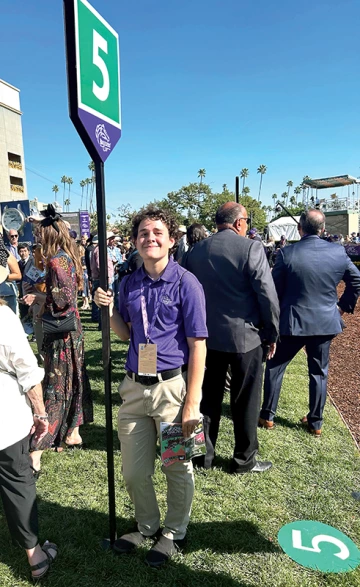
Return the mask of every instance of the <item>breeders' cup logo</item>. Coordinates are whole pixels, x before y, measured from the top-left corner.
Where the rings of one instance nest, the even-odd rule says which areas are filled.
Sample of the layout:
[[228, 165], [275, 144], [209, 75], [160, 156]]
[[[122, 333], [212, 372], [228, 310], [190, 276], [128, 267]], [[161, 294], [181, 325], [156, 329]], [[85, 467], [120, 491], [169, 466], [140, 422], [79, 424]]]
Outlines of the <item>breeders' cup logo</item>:
[[99, 145], [105, 153], [106, 152], [110, 150], [111, 150], [111, 145], [110, 138], [105, 128], [105, 124], [98, 124], [96, 127], [95, 132], [96, 138]]

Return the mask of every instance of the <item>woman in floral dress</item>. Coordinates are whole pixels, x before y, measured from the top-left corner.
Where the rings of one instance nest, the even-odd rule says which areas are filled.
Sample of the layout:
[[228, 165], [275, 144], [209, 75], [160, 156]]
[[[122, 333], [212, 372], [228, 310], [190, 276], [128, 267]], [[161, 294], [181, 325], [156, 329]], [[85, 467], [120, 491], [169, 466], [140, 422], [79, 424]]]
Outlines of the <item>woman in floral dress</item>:
[[39, 471], [41, 454], [44, 449], [54, 448], [60, 452], [62, 444], [69, 448], [81, 447], [82, 443], [79, 428], [82, 424], [93, 421], [93, 407], [89, 380], [85, 369], [83, 332], [77, 305], [77, 293], [82, 284], [82, 267], [76, 245], [72, 243], [68, 229], [50, 204], [45, 212], [46, 217], [41, 222], [41, 237], [42, 251], [47, 271], [46, 280], [46, 294], [36, 294], [36, 298], [45, 297], [44, 312], [56, 317], [64, 316], [74, 312], [76, 317], [77, 325], [76, 331], [51, 335], [44, 335], [43, 347], [45, 375], [43, 385], [45, 406], [49, 419], [49, 432], [31, 454], [35, 471]]

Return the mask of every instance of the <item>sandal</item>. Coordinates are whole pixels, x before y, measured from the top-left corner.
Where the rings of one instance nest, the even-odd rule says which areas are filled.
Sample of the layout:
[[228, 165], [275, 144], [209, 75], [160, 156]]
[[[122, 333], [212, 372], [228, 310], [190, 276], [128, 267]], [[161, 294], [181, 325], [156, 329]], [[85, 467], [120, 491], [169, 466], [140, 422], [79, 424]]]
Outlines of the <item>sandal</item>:
[[64, 446], [66, 449], [67, 450], [76, 450], [76, 449], [80, 450], [84, 448], [84, 446], [83, 442], [70, 444], [64, 442]]
[[61, 446], [54, 446], [56, 445], [52, 446], [49, 450], [53, 451], [54, 452], [59, 453], [63, 452], [64, 448]]
[[[51, 565], [54, 561], [56, 557], [58, 550], [57, 545], [53, 543], [47, 541], [42, 545], [42, 550], [46, 555], [47, 558], [43, 561], [35, 565], [29, 567], [31, 571], [43, 569], [45, 570], [39, 575], [35, 576], [31, 574], [32, 579], [35, 584], [43, 578], [48, 572]], [[53, 557], [48, 550], [53, 550], [57, 553]]]

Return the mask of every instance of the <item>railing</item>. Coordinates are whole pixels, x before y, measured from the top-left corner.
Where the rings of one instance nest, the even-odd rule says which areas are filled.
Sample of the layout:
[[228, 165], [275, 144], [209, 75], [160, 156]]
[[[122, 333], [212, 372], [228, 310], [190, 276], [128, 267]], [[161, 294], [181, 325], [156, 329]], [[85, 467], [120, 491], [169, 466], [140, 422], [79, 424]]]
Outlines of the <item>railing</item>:
[[[359, 203], [357, 199], [353, 198], [337, 198], [335, 199], [328, 199], [319, 201], [319, 206], [321, 210], [326, 212], [329, 211], [346, 211], [359, 212]], [[310, 201], [310, 205], [312, 204]]]
[[11, 191], [19, 192], [20, 193], [24, 193], [24, 186], [17, 185], [11, 184], [10, 187]]
[[10, 168], [16, 169], [22, 171], [23, 167], [21, 163], [16, 161], [13, 161], [9, 160], [8, 164]]

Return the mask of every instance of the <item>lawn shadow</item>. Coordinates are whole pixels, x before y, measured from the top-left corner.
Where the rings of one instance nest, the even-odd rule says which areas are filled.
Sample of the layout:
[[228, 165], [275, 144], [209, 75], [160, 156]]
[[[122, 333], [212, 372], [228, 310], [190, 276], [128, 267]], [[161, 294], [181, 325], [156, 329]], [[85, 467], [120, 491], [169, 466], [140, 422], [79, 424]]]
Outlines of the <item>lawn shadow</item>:
[[[145, 563], [146, 550], [152, 546], [150, 540], [130, 556], [117, 556], [110, 551], [102, 551], [101, 544], [108, 532], [108, 514], [92, 510], [66, 506], [38, 499], [41, 544], [45, 538], [56, 543], [59, 549], [58, 557], [45, 581], [49, 587], [68, 587], [73, 584], [79, 587], [97, 587], [101, 585], [112, 587], [147, 585], [186, 587], [202, 584], [211, 587], [251, 587], [248, 583], [233, 579], [229, 574], [207, 570], [192, 569], [186, 562], [186, 557], [178, 556], [159, 571], [149, 568]], [[239, 520], [239, 522], [194, 523], [189, 530], [187, 553], [208, 548], [216, 553], [276, 552], [276, 548], [259, 534], [254, 524]], [[27, 580], [30, 574], [24, 551], [12, 545], [6, 528], [1, 528], [0, 533], [0, 561], [11, 569], [14, 576], [19, 580]], [[133, 529], [134, 520], [117, 517], [118, 536]]]
[[[100, 389], [94, 385], [92, 385], [92, 396], [93, 402], [97, 404], [98, 405], [104, 405], [105, 403], [105, 396], [104, 389], [102, 386]], [[119, 394], [118, 391], [112, 391], [111, 396], [111, 401], [113, 406], [117, 409], [116, 407], [121, 405], [122, 402]]]
[[[81, 427], [81, 434], [84, 444], [86, 448], [84, 450], [106, 451], [106, 430], [105, 426], [99, 426], [95, 424], [86, 424]], [[113, 431], [113, 442], [114, 450], [120, 450], [120, 446], [118, 438], [117, 430], [115, 428]]]
[[221, 469], [225, 472], [229, 474], [230, 474], [230, 466], [232, 461], [232, 457], [227, 457], [229, 458], [219, 456], [216, 453], [213, 462], [213, 467], [215, 467]]
[[234, 521], [198, 522], [190, 523], [189, 527], [187, 553], [199, 549], [209, 549], [214, 552], [223, 554], [234, 553], [259, 553], [266, 552], [270, 553], [277, 552], [281, 552], [281, 549], [259, 532], [259, 528], [253, 523], [244, 519]]
[[224, 417], [232, 421], [232, 416], [230, 403], [227, 401], [225, 401], [229, 398], [225, 398], [222, 404], [222, 409], [221, 413], [222, 417]]
[[301, 428], [301, 423], [299, 422], [297, 423], [290, 420], [286, 418], [280, 416], [276, 416], [275, 419], [275, 425], [277, 425], [288, 428], [292, 429], [297, 428], [297, 429]]

